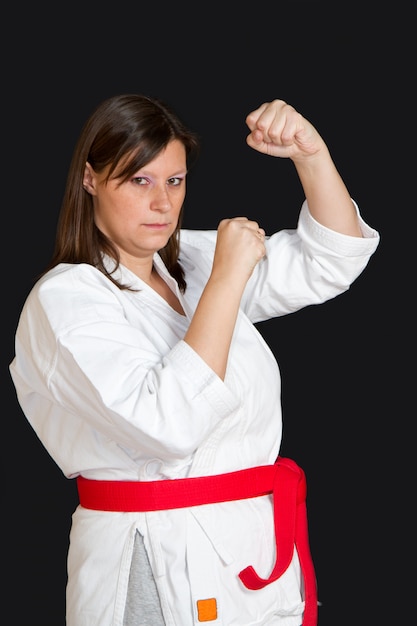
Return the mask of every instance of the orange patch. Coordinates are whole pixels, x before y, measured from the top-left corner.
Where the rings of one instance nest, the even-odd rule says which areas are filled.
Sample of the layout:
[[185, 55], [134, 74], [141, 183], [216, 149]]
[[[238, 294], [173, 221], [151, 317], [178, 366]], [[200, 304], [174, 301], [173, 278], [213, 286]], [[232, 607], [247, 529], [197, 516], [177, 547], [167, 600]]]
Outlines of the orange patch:
[[209, 599], [197, 600], [198, 620], [200, 622], [204, 622], [213, 621], [217, 619], [217, 603], [215, 598], [211, 598]]

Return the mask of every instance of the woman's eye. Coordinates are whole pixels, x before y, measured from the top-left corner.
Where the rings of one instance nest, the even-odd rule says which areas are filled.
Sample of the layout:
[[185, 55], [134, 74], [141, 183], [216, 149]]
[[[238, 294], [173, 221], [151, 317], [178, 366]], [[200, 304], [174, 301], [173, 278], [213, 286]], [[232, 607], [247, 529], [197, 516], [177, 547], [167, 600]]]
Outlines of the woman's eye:
[[146, 185], [148, 182], [146, 178], [142, 177], [136, 177], [132, 180], [138, 185]]
[[181, 177], [173, 177], [168, 179], [168, 184], [171, 186], [177, 186], [181, 184], [183, 180], [183, 178]]

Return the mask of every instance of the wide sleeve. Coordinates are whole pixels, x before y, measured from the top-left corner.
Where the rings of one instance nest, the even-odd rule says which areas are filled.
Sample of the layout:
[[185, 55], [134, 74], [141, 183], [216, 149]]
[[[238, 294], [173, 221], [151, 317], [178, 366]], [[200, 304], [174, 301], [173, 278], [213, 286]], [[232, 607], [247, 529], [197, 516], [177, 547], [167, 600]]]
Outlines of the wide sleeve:
[[238, 407], [238, 400], [221, 380], [163, 319], [155, 318], [132, 297], [120, 290], [94, 268], [78, 265], [56, 273], [35, 287], [25, 303], [16, 334], [16, 356], [11, 365], [11, 373], [22, 409], [42, 439], [58, 440], [57, 433], [52, 432], [60, 422], [73, 422], [75, 428], [93, 427], [102, 437], [111, 439], [117, 445], [139, 450], [143, 453], [168, 459], [184, 458], [191, 455], [222, 419], [232, 413]]
[[360, 215], [356, 204], [363, 237], [355, 237], [341, 234], [318, 223], [312, 216], [305, 201], [302, 206], [296, 229], [284, 229], [266, 238], [266, 255], [256, 267], [242, 298], [242, 308], [254, 323], [293, 312], [309, 305], [322, 303], [346, 291], [363, 271], [379, 244], [380, 236], [376, 230], [367, 225]]

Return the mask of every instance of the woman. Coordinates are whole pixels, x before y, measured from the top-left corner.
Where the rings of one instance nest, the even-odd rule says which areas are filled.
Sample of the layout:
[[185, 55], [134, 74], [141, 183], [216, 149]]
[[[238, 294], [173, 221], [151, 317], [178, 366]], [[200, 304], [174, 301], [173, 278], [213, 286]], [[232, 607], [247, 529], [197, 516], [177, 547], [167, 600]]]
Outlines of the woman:
[[20, 405], [45, 447], [67, 477], [77, 479], [81, 503], [73, 514], [68, 561], [67, 626], [160, 625], [190, 626], [194, 624], [310, 626], [317, 622], [317, 599], [304, 518], [304, 475], [294, 462], [279, 458], [281, 438], [280, 377], [276, 359], [253, 324], [328, 300], [347, 290], [365, 267], [379, 242], [379, 234], [365, 223], [344, 184], [319, 133], [298, 111], [280, 99], [265, 103], [247, 116], [247, 145], [263, 154], [292, 159], [305, 194], [296, 228], [267, 236], [256, 220], [244, 217], [224, 218], [213, 232], [181, 229], [187, 172], [198, 150], [198, 140], [163, 102], [142, 95], [127, 94], [109, 98], [95, 109], [82, 130], [71, 162], [59, 221], [54, 256], [24, 303], [16, 335], [16, 355], [10, 367]]

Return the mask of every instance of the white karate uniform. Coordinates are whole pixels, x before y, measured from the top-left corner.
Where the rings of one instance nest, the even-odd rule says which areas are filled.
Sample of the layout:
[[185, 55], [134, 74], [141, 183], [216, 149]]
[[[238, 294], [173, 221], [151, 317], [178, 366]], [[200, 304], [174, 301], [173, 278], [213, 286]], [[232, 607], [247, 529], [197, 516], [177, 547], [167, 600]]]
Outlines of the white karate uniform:
[[[323, 227], [314, 220], [304, 202], [296, 229], [279, 231], [266, 239], [266, 257], [257, 265], [245, 291], [233, 337], [225, 380], [221, 380], [183, 339], [211, 270], [217, 231], [181, 230], [180, 261], [186, 271], [187, 289], [183, 296], [156, 253], [154, 259], [156, 269], [176, 293], [187, 315], [179, 315], [159, 295], [123, 266], [116, 275], [139, 291], [120, 290], [98, 270], [87, 264], [61, 264], [36, 283], [24, 304], [16, 335], [16, 355], [10, 367], [21, 408], [47, 450], [68, 479], [80, 474], [90, 479], [147, 481], [217, 474], [274, 462], [280, 449], [282, 427], [279, 371], [276, 359], [254, 324], [330, 299], [345, 291], [366, 266], [379, 241], [379, 234], [361, 219], [363, 238], [345, 236]], [[271, 496], [165, 511], [142, 513], [101, 512], [78, 507], [73, 515], [68, 559], [67, 626], [122, 626], [135, 532], [143, 535], [167, 626], [198, 625], [197, 600], [216, 598], [218, 618], [207, 623], [214, 626], [301, 625], [303, 608], [302, 583], [297, 554], [281, 579], [255, 592], [244, 587], [237, 574], [251, 564], [261, 577], [268, 577], [275, 561], [274, 525]]]

